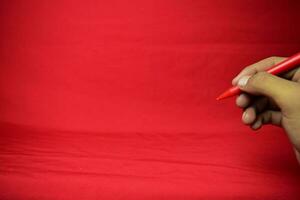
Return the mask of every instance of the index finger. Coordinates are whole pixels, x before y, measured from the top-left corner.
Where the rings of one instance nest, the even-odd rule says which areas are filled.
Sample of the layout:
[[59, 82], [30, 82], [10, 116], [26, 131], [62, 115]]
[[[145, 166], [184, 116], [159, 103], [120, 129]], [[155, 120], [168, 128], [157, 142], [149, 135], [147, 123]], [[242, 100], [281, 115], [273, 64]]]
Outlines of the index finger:
[[285, 57], [279, 57], [273, 56], [268, 58], [267, 58], [246, 67], [232, 80], [232, 84], [235, 85], [237, 85], [238, 80], [243, 76], [250, 76], [256, 74], [257, 72], [264, 71], [268, 70], [268, 69], [277, 64], [285, 59]]

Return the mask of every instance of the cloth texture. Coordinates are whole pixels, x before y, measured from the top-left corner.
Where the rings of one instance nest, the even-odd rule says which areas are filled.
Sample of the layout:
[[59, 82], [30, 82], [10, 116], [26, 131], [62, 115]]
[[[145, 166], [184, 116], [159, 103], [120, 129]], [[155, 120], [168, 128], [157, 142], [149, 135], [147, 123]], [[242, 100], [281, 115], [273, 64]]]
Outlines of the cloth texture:
[[105, 200], [130, 199], [159, 199], [185, 200], [202, 199], [210, 200], [219, 199], [268, 199], [293, 200], [300, 199], [300, 170], [292, 148], [285, 134], [280, 128], [267, 126], [255, 133], [241, 123], [241, 110], [236, 107], [233, 98], [218, 102], [214, 99], [231, 85], [231, 79], [246, 66], [269, 56], [288, 56], [300, 51], [300, 5], [299, 1], [272, 0], [146, 0], [108, 0], [52, 0], [2, 0], [0, 6], [0, 200], [77, 200], [101, 199]]

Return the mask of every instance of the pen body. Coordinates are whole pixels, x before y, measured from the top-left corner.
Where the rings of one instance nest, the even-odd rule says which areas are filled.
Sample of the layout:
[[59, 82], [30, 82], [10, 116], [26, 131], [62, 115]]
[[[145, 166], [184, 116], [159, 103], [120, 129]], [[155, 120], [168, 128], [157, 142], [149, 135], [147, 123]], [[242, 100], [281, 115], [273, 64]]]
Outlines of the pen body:
[[[300, 65], [300, 53], [298, 53], [294, 55], [275, 65], [266, 71], [267, 72], [274, 75], [277, 75], [290, 70]], [[227, 90], [218, 97], [217, 96], [217, 100], [225, 99], [226, 98], [237, 95], [241, 93], [241, 91], [238, 86], [233, 86], [235, 87], [232, 87]]]

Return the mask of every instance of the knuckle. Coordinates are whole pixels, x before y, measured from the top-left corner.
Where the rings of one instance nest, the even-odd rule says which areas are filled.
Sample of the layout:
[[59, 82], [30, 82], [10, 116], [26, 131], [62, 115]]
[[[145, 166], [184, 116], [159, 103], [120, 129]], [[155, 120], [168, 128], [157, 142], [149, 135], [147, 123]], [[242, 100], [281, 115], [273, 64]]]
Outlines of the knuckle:
[[276, 56], [271, 56], [265, 59], [268, 61], [271, 61], [272, 62], [277, 60], [279, 58]]
[[252, 67], [248, 66], [246, 67], [242, 70], [240, 74], [245, 73], [247, 73], [251, 68]]
[[278, 63], [285, 59], [285, 57], [276, 56], [272, 56], [267, 58], [268, 63], [272, 64], [273, 65]]
[[268, 79], [268, 73], [266, 72], [258, 72], [253, 76], [251, 77], [249, 81], [251, 85], [255, 85], [260, 84], [264, 82]]
[[253, 67], [249, 66], [247, 66], [242, 70], [246, 71], [251, 69]]

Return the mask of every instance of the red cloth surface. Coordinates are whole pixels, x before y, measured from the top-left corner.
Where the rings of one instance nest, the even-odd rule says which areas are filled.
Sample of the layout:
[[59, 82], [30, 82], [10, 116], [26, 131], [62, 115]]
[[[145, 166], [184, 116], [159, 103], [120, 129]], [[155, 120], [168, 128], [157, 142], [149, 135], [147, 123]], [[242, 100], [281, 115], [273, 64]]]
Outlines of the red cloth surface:
[[252, 199], [300, 199], [300, 171], [290, 145], [283, 131], [279, 128], [267, 127], [255, 134], [240, 122], [241, 111], [234, 106], [234, 98], [220, 102], [215, 102], [215, 97], [230, 86], [231, 78], [244, 67], [263, 58], [273, 55], [287, 56], [300, 51], [299, 1], [243, 0], [207, 0], [199, 1], [185, 0], [77, 1], [73, 0], [37, 1], [19, 1], [3, 0], [0, 5], [0, 200], [37, 199], [41, 200], [112, 199]]

